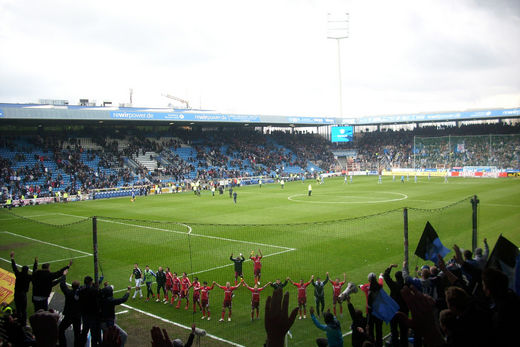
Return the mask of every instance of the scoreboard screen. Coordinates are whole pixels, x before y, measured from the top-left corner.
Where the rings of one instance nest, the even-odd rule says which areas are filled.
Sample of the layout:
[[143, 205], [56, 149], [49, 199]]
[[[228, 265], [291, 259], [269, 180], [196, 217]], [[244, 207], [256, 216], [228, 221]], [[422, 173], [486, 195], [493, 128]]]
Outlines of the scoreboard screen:
[[348, 142], [353, 141], [353, 135], [354, 131], [352, 126], [334, 126], [332, 127], [331, 128], [331, 141], [334, 142]]

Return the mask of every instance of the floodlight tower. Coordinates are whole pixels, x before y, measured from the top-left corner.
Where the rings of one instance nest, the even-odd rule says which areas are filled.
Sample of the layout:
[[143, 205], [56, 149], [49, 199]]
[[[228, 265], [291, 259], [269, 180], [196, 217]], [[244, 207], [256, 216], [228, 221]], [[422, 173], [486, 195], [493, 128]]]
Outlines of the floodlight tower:
[[327, 32], [327, 39], [332, 39], [336, 40], [337, 44], [338, 68], [339, 97], [339, 114], [341, 118], [343, 115], [342, 84], [341, 63], [341, 58], [340, 41], [349, 37], [349, 13], [344, 12], [338, 15], [333, 15], [330, 13], [327, 14], [327, 21], [328, 25]]

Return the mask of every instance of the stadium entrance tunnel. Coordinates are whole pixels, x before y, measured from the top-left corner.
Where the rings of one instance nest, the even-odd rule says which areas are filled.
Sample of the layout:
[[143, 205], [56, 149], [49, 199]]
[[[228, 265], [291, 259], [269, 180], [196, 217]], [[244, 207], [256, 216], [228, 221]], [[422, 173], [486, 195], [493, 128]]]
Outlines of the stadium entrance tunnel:
[[297, 194], [289, 196], [287, 200], [294, 202], [302, 203], [325, 204], [371, 204], [384, 203], [404, 200], [408, 198], [406, 194], [394, 192], [368, 192], [370, 193], [354, 192], [356, 193], [342, 194], [331, 194], [329, 193], [325, 194], [313, 193], [311, 197], [306, 194]]

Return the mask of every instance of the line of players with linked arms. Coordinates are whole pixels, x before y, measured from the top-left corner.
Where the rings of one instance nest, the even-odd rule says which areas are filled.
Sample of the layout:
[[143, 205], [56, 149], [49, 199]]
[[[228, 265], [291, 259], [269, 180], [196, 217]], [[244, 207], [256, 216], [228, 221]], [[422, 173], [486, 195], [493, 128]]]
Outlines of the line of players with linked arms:
[[[210, 287], [206, 281], [200, 283], [197, 277], [193, 277], [193, 281], [190, 280], [185, 272], [179, 277], [176, 272], [171, 272], [168, 266], [165, 272], [160, 265], [155, 273], [147, 264], [144, 271], [135, 263], [129, 281], [135, 280], [135, 289], [132, 299], [136, 298], [137, 294], [143, 297], [141, 286], [144, 282], [147, 290], [147, 301], [154, 298], [152, 286], [155, 278], [157, 286], [156, 302], [161, 302], [161, 290], [163, 294], [162, 302], [172, 305], [177, 300], [176, 309], [180, 308], [182, 300], [186, 300], [185, 310], [189, 310], [189, 290], [193, 288], [192, 298], [193, 302], [193, 313], [196, 313], [197, 305], [202, 314], [201, 319], [211, 320], [209, 305], [209, 292], [214, 289], [215, 285], [224, 291], [224, 298], [220, 321], [224, 321], [226, 310], [228, 308], [228, 321], [231, 321], [233, 292], [242, 285], [252, 292], [251, 307], [251, 320], [257, 319], [259, 315], [260, 292], [269, 286], [276, 289], [285, 287], [289, 281], [298, 288], [299, 319], [306, 319], [306, 287], [313, 284], [318, 317], [324, 309], [324, 286], [329, 282], [329, 272], [326, 273], [326, 279], [322, 281], [318, 276], [315, 281], [313, 274], [307, 283], [302, 279], [297, 283], [292, 281], [288, 276], [284, 282], [278, 279], [274, 282], [269, 282], [260, 288], [261, 269], [262, 265], [261, 260], [263, 256], [259, 248], [257, 255], [252, 250], [249, 259], [254, 263], [254, 284], [251, 288], [243, 279], [242, 263], [246, 260], [242, 253], [237, 257], [230, 256], [230, 260], [234, 263], [235, 277], [235, 283], [233, 287], [229, 281], [224, 286], [213, 281]], [[336, 307], [338, 303], [341, 316], [344, 310], [341, 303], [350, 293], [357, 291], [357, 287], [351, 283], [342, 293], [342, 288], [346, 281], [346, 275], [343, 273], [343, 282], [338, 278], [334, 281], [330, 280], [333, 287], [333, 305], [334, 315], [336, 315]]]

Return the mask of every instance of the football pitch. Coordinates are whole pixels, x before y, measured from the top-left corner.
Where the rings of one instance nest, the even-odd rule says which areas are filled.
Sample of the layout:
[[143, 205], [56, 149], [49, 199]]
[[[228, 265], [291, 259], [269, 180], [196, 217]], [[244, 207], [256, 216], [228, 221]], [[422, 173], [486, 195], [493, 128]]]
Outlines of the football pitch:
[[[445, 246], [451, 248], [455, 242], [462, 248], [471, 248], [472, 222], [471, 196], [477, 195], [480, 201], [478, 209], [478, 241], [481, 248], [483, 238], [487, 238], [491, 249], [500, 233], [516, 244], [520, 244], [520, 181], [516, 179], [478, 179], [452, 178], [445, 184], [443, 178], [420, 178], [403, 182], [385, 176], [379, 185], [375, 176], [355, 177], [347, 185], [342, 178], [330, 178], [320, 185], [314, 180], [287, 182], [283, 190], [279, 184], [238, 187], [236, 205], [227, 191], [222, 195], [204, 191], [199, 197], [190, 192], [139, 197], [133, 202], [124, 198], [34, 206], [0, 211], [0, 266], [9, 270], [9, 252], [15, 249], [17, 262], [22, 265], [32, 264], [33, 257], [38, 255], [40, 263], [51, 262], [51, 270], [65, 266], [69, 259], [75, 259], [66, 281], [79, 280], [93, 273], [92, 217], [97, 216], [100, 270], [105, 279], [115, 286], [116, 298], [128, 285], [133, 264], [137, 262], [142, 269], [148, 264], [155, 272], [159, 266], [168, 267], [179, 274], [185, 272], [209, 283], [216, 281], [221, 285], [234, 280], [233, 264], [228, 257], [242, 253], [247, 259], [251, 252], [261, 250], [264, 255], [261, 284], [289, 277], [296, 282], [302, 278], [307, 282], [312, 275], [323, 278], [328, 271], [332, 279], [347, 277], [347, 282], [365, 283], [369, 272], [382, 273], [390, 263], [403, 264], [403, 208], [408, 207], [410, 258], [410, 267], [426, 263], [412, 254], [427, 220], [431, 222]], [[245, 287], [234, 291], [232, 322], [219, 322], [224, 292], [216, 287], [210, 294], [211, 321], [201, 320], [200, 311], [193, 315], [191, 304], [189, 310], [142, 299], [130, 300], [126, 303], [134, 308], [186, 326], [194, 322], [210, 334], [237, 345], [261, 346], [264, 342], [263, 306], [272, 289], [267, 287], [261, 294], [260, 320], [250, 321], [250, 293]], [[290, 346], [312, 346], [316, 338], [325, 335], [314, 326], [308, 314], [306, 320], [297, 320], [291, 330]], [[244, 279], [249, 285], [253, 285], [253, 265], [249, 260], [244, 263]], [[345, 306], [343, 316], [339, 318], [344, 334], [350, 330], [351, 321]], [[365, 297], [363, 293], [353, 294], [353, 303], [357, 308], [364, 309]], [[289, 283], [285, 289], [291, 292], [291, 307], [296, 305], [296, 288]], [[332, 307], [332, 287], [327, 284], [325, 306]], [[307, 287], [308, 307], [313, 306], [313, 286]], [[308, 196], [308, 184], [312, 184], [312, 195]], [[209, 345], [210, 338], [206, 337], [202, 345]], [[350, 345], [350, 336], [345, 336], [346, 345]]]

